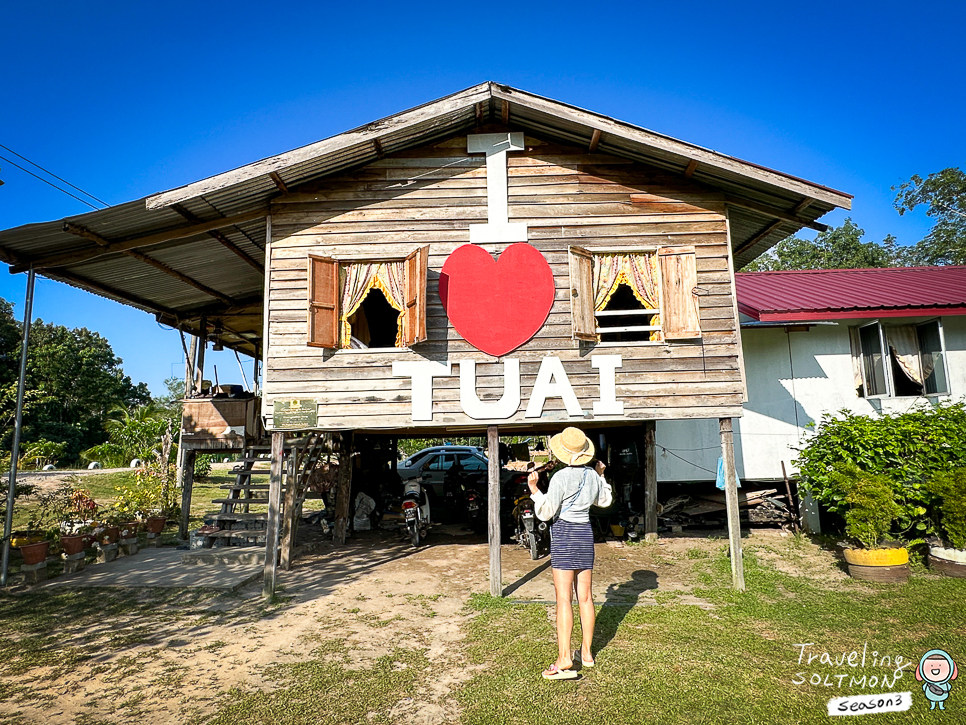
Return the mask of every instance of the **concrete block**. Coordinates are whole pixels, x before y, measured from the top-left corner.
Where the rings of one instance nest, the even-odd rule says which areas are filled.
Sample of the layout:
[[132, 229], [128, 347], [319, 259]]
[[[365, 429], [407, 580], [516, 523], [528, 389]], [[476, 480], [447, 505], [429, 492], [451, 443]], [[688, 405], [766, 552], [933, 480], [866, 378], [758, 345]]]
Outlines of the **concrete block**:
[[21, 570], [27, 583], [39, 583], [47, 580], [47, 563], [45, 561], [37, 564], [29, 565], [22, 565]]
[[102, 544], [98, 546], [98, 557], [97, 559], [98, 563], [107, 563], [115, 560], [118, 555], [119, 545], [115, 543], [113, 544]]
[[136, 539], [124, 539], [120, 541], [120, 549], [119, 554], [122, 556], [130, 556], [135, 554], [139, 551], [138, 540]]
[[64, 573], [67, 574], [82, 571], [86, 565], [86, 556], [85, 552], [79, 552], [79, 553], [72, 555], [61, 554], [61, 557], [64, 561]]
[[161, 537], [160, 534], [150, 533], [150, 531], [147, 535], [146, 547], [155, 548], [160, 546]]

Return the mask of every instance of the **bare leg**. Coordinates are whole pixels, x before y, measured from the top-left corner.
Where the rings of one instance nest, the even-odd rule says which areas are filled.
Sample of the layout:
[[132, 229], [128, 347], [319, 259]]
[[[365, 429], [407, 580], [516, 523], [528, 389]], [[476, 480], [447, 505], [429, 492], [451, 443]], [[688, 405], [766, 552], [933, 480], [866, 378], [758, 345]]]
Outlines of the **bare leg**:
[[595, 610], [592, 591], [592, 570], [586, 569], [576, 573], [576, 587], [580, 621], [582, 633], [581, 662], [593, 662], [593, 655], [591, 649], [595, 625]]
[[574, 571], [552, 569], [553, 578], [556, 596], [556, 625], [558, 648], [558, 656], [556, 663], [558, 669], [570, 669], [573, 665], [571, 650], [571, 642], [573, 626], [572, 594], [574, 589]]

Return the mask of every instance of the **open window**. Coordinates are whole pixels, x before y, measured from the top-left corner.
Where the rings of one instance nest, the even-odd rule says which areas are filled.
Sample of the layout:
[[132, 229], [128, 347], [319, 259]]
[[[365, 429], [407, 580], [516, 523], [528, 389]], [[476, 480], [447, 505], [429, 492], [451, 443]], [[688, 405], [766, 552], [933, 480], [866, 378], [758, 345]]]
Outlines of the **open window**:
[[348, 349], [408, 347], [426, 339], [426, 286], [428, 247], [423, 246], [415, 250], [404, 259], [340, 259], [309, 255], [308, 346]]
[[863, 325], [852, 331], [851, 337], [857, 394], [861, 397], [908, 397], [949, 394], [946, 370], [941, 320], [932, 320], [912, 325], [886, 325], [876, 322]]
[[697, 296], [693, 293], [697, 283], [694, 247], [673, 247], [632, 250], [590, 250], [579, 247], [570, 247], [571, 296], [573, 335], [575, 339], [608, 343], [633, 343], [700, 338]]

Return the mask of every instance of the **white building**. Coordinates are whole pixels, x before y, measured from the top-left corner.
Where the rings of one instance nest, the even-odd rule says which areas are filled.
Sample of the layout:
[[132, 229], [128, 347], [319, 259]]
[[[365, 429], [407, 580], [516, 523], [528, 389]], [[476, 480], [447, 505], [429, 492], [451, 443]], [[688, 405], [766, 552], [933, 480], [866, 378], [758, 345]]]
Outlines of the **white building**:
[[[735, 444], [736, 467], [740, 480], [773, 481], [782, 479], [782, 461], [790, 475], [795, 472], [796, 449], [825, 414], [847, 409], [858, 414], [899, 413], [924, 405], [966, 398], [966, 267], [947, 267], [738, 273], [736, 279], [748, 398], [736, 427]], [[717, 422], [699, 421], [658, 421], [656, 432], [659, 482], [713, 480], [720, 449]]]

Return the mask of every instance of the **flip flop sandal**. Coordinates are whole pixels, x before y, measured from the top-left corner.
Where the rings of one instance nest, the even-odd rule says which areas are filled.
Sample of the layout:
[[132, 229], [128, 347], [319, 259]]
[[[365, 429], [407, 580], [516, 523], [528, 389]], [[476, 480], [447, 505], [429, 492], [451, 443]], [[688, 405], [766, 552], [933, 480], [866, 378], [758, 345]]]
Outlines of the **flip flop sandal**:
[[552, 664], [547, 670], [543, 671], [542, 676], [544, 679], [551, 680], [566, 680], [578, 678], [578, 674], [575, 670], [569, 669], [561, 670], [557, 668], [556, 664]]
[[582, 668], [593, 668], [595, 665], [595, 659], [584, 660], [581, 653], [578, 649], [577, 651], [573, 652], [572, 657], [573, 661], [580, 661]]

